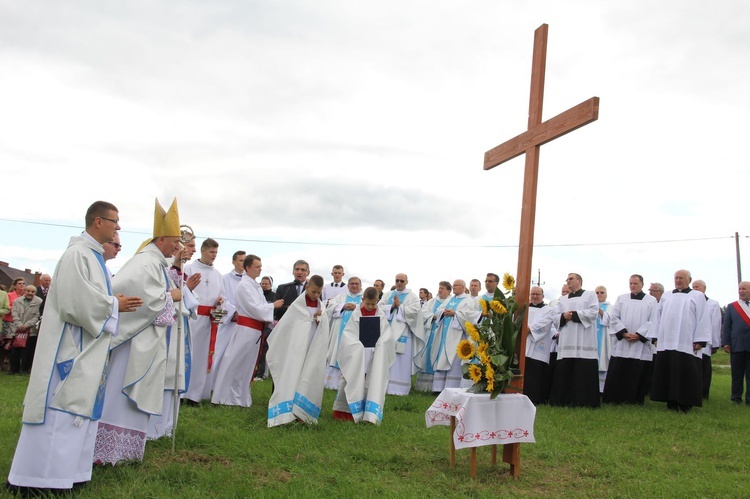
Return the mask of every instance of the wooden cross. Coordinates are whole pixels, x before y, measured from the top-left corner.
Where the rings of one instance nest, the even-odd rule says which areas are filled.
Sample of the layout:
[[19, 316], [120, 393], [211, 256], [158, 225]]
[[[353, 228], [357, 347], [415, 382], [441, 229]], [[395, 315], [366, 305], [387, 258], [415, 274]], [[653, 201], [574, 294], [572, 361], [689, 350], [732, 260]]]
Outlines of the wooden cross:
[[[526, 153], [523, 191], [516, 288], [516, 300], [521, 305], [528, 304], [531, 278], [539, 159], [540, 146], [598, 119], [599, 97], [593, 97], [570, 109], [542, 123], [542, 112], [546, 59], [548, 25], [544, 24], [535, 30], [531, 82], [528, 127], [526, 131], [494, 148], [485, 153], [484, 169], [489, 170], [522, 154]], [[504, 446], [504, 461], [511, 463], [511, 474], [517, 477], [520, 473], [520, 444], [509, 444]], [[525, 361], [526, 339], [528, 328], [527, 320], [524, 320], [520, 341], [516, 347], [521, 373], [525, 373]], [[523, 389], [523, 377], [510, 384], [519, 391]]]

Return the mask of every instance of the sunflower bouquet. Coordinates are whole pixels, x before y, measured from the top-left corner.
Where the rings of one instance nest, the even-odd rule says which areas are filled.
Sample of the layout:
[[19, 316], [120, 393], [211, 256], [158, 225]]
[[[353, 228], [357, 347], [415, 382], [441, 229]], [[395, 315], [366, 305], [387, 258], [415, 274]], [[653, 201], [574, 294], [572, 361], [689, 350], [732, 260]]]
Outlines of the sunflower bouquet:
[[490, 392], [493, 399], [503, 391], [513, 377], [512, 363], [515, 357], [515, 346], [525, 312], [525, 306], [520, 309], [515, 297], [515, 278], [506, 272], [502, 280], [502, 285], [506, 292], [496, 289], [492, 300], [480, 299], [484, 320], [478, 325], [469, 322], [465, 324], [469, 339], [461, 340], [457, 347], [457, 353], [460, 359], [468, 361], [462, 368], [464, 379], [470, 379], [475, 383], [467, 390], [472, 393]]

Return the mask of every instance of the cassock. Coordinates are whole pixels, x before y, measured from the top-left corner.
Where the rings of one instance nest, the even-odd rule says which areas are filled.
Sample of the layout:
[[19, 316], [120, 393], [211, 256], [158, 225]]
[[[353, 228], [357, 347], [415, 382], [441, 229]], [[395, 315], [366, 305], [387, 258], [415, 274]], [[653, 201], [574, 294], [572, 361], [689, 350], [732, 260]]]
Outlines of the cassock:
[[[458, 358], [456, 349], [460, 341], [467, 338], [465, 327], [466, 322], [476, 323], [481, 314], [476, 303], [466, 292], [459, 296], [454, 295], [448, 299], [444, 306], [438, 308], [437, 325], [430, 351], [425, 351], [418, 355], [421, 359], [428, 355], [432, 362], [434, 371], [432, 392], [440, 392], [446, 388], [470, 387], [473, 383], [469, 380], [464, 380], [461, 367], [462, 363]], [[455, 316], [448, 316], [444, 315], [445, 310], [455, 310]]]
[[90, 481], [97, 425], [103, 401], [110, 341], [117, 331], [118, 315], [118, 302], [111, 292], [110, 278], [104, 263], [102, 246], [85, 232], [79, 237], [72, 237], [55, 270], [45, 305], [44, 319], [41, 325], [34, 363], [24, 401], [23, 424], [8, 478], [11, 485], [24, 487], [70, 489], [74, 483]]
[[557, 333], [552, 324], [555, 309], [543, 303], [537, 305], [529, 304], [528, 313], [528, 333], [526, 343], [526, 359], [524, 377], [524, 386], [523, 393], [536, 405], [549, 402], [550, 376], [549, 364], [550, 350], [552, 343], [552, 336]]
[[98, 425], [94, 462], [100, 464], [143, 459], [150, 415], [161, 415], [164, 407], [164, 385], [166, 376], [168, 328], [175, 324], [175, 308], [170, 291], [173, 286], [166, 273], [168, 263], [161, 251], [151, 242], [125, 264], [113, 279], [113, 293], [141, 297], [144, 304], [134, 312], [122, 315], [118, 336], [111, 341], [110, 369], [102, 415]]
[[433, 349], [436, 333], [439, 323], [438, 317], [441, 309], [447, 302], [448, 298], [442, 299], [436, 296], [426, 302], [422, 307], [423, 319], [423, 327], [426, 339], [424, 348], [416, 353], [414, 360], [418, 373], [415, 385], [415, 390], [425, 392], [432, 392], [434, 378], [436, 358], [430, 356], [431, 354], [436, 353]]
[[337, 352], [339, 347], [339, 343], [345, 327], [352, 315], [353, 310], [343, 310], [343, 306], [349, 303], [353, 303], [358, 306], [361, 302], [363, 293], [355, 294], [347, 293], [340, 294], [331, 300], [325, 311], [321, 316], [320, 328], [328, 328], [330, 337], [327, 354], [327, 363], [325, 377], [325, 388], [329, 389], [338, 390], [341, 374], [337, 359]]
[[269, 401], [268, 418], [268, 427], [289, 423], [298, 418], [308, 423], [316, 423], [320, 414], [324, 387], [324, 380], [328, 342], [328, 332], [323, 328], [318, 328], [314, 315], [321, 305], [319, 301], [310, 301], [304, 292], [291, 304], [274, 329], [268, 340], [269, 347], [266, 359], [274, 384], [274, 390]]
[[709, 395], [712, 377], [712, 367], [711, 356], [714, 354], [712, 349], [720, 347], [721, 339], [722, 317], [721, 307], [717, 300], [710, 299], [706, 296], [707, 313], [709, 314], [709, 320], [711, 328], [711, 339], [701, 351], [702, 357], [702, 394], [704, 399], [708, 399]]
[[[167, 329], [167, 361], [165, 373], [164, 394], [164, 405], [161, 415], [150, 415], [147, 434], [147, 438], [151, 440], [171, 436], [180, 410], [179, 402], [175, 408], [175, 367], [179, 365], [177, 388], [180, 394], [184, 393], [189, 386], [190, 381], [191, 361], [190, 333], [189, 328], [190, 319], [198, 318], [195, 312], [198, 306], [198, 302], [187, 287], [182, 286], [182, 332], [178, 331], [177, 324]], [[174, 287], [179, 289], [183, 275], [179, 269], [172, 267], [167, 273]], [[180, 352], [181, 362], [177, 362], [178, 348], [178, 340], [180, 340]]]
[[[198, 403], [203, 399], [210, 399], [209, 355], [213, 363], [213, 352], [211, 346], [215, 351], [215, 341], [217, 341], [218, 325], [212, 322], [211, 310], [216, 309], [215, 305], [223, 290], [222, 277], [218, 270], [211, 265], [204, 265], [199, 259], [185, 265], [185, 273], [188, 277], [196, 273], [200, 273], [202, 277], [200, 282], [192, 292], [200, 304], [197, 311], [198, 318], [190, 321], [190, 326], [192, 346], [192, 368], [190, 386], [182, 397]], [[227, 314], [221, 322], [229, 322], [232, 314]], [[214, 344], [210, 345], [213, 337]]]
[[[600, 407], [600, 396], [598, 378], [598, 346], [595, 326], [599, 308], [597, 298], [594, 292], [581, 289], [560, 298], [556, 308], [553, 324], [558, 332], [558, 351], [550, 397], [550, 404], [558, 406], [577, 406]], [[562, 315], [568, 311], [574, 312], [571, 320], [566, 320]]]
[[[614, 340], [602, 401], [608, 403], [643, 404], [650, 385], [651, 364], [653, 357], [653, 346], [649, 339], [649, 331], [656, 326], [658, 309], [658, 303], [655, 298], [642, 292], [636, 294], [628, 293], [619, 296], [610, 311], [610, 337]], [[631, 342], [624, 338], [624, 333], [634, 333], [638, 335], [638, 341]]]
[[702, 292], [688, 288], [682, 291], [675, 290], [671, 293], [666, 293], [661, 297], [658, 319], [658, 326], [653, 338], [657, 340], [657, 353], [655, 358], [651, 392], [651, 400], [668, 402], [668, 408], [688, 410], [693, 406], [702, 406], [702, 356], [700, 350], [696, 353], [693, 348], [694, 343], [707, 343], [711, 341], [711, 326], [705, 296]]
[[[417, 369], [414, 360], [415, 353], [421, 351], [424, 346], [424, 340], [422, 310], [418, 296], [408, 289], [401, 291], [394, 290], [384, 294], [378, 305], [385, 315], [396, 338], [396, 360], [391, 367], [387, 393], [394, 395], [406, 395], [410, 392], [412, 375], [416, 373]], [[395, 296], [399, 297], [400, 305], [397, 309], [393, 309], [392, 304]]]
[[[357, 307], [346, 325], [339, 347], [339, 361], [342, 377], [334, 405], [334, 412], [350, 413], [355, 422], [365, 421], [375, 424], [382, 423], [385, 396], [389, 378], [389, 371], [396, 358], [396, 338], [383, 313], [379, 308], [368, 311], [361, 307]], [[360, 333], [363, 322], [371, 319], [378, 319], [380, 335], [374, 347], [365, 347], [360, 339]]]
[[258, 283], [248, 275], [244, 275], [234, 295], [237, 318], [226, 332], [229, 340], [216, 373], [215, 384], [211, 402], [215, 404], [250, 407], [252, 403], [250, 385], [254, 371], [260, 356], [262, 344], [262, 333], [266, 324], [273, 321], [274, 305], [266, 301], [262, 288]]

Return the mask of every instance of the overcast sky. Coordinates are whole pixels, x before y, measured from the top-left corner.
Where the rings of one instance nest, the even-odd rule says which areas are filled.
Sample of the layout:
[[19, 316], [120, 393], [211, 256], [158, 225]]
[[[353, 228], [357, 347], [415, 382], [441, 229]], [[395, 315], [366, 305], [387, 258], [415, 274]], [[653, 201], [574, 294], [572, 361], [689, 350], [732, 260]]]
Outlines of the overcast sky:
[[599, 120], [541, 147], [533, 274], [539, 269], [548, 300], [557, 296], [568, 271], [582, 274], [585, 288], [606, 284], [612, 301], [626, 290], [632, 272], [671, 287], [674, 270], [685, 268], [708, 283], [708, 294], [724, 304], [736, 298], [735, 231], [739, 232], [742, 260], [750, 261], [746, 207], [750, 182], [746, 159], [750, 33], [750, 4], [745, 1], [469, 1], [236, 1], [22, 2], [0, 0], [0, 161], [5, 202], [0, 218], [0, 259], [13, 266], [51, 273], [70, 236], [81, 232], [86, 207], [99, 198], [119, 206], [124, 250], [110, 265], [116, 271], [150, 233], [155, 197], [166, 207], [177, 196], [182, 223], [191, 225], [201, 240], [209, 236], [220, 240], [218, 270], [228, 272], [232, 253], [240, 248], [259, 255], [276, 284], [290, 280], [293, 261], [302, 258], [329, 281], [332, 264], [344, 264], [346, 276], [359, 275], [366, 286], [379, 277], [392, 284], [395, 273], [407, 272], [411, 287], [436, 290], [438, 281], [516, 271], [523, 174], [523, 157], [484, 172], [483, 153], [526, 129], [534, 29], [549, 23], [544, 121], [593, 96], [601, 97]]

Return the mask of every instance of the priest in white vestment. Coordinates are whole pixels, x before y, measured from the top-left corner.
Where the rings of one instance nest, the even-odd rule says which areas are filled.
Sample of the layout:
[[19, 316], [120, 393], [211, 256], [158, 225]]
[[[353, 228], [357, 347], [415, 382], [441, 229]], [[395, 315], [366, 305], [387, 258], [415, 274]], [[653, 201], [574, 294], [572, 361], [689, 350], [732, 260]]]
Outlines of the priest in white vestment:
[[549, 361], [552, 342], [552, 336], [557, 333], [552, 324], [555, 309], [546, 305], [543, 300], [544, 296], [542, 287], [535, 286], [530, 289], [530, 293], [528, 313], [528, 333], [526, 341], [526, 357], [523, 393], [536, 405], [547, 403], [549, 399], [550, 379]]
[[119, 294], [139, 294], [145, 304], [138, 311], [121, 318], [118, 336], [111, 341], [110, 371], [102, 416], [98, 425], [94, 462], [101, 464], [143, 459], [150, 415], [161, 415], [164, 407], [164, 385], [166, 376], [168, 329], [175, 324], [175, 301], [181, 301], [181, 293], [167, 276], [168, 259], [180, 248], [180, 226], [176, 198], [166, 212], [156, 200], [154, 220], [153, 239], [145, 241], [137, 253], [122, 267], [113, 280], [113, 290]]
[[[342, 377], [334, 406], [334, 419], [350, 419], [356, 422], [364, 421], [379, 425], [382, 421], [390, 368], [396, 358], [396, 338], [383, 312], [378, 307], [378, 292], [376, 288], [370, 287], [365, 290], [362, 301], [362, 305], [355, 310], [343, 333], [339, 347], [339, 361]], [[372, 338], [362, 338], [363, 334], [373, 334], [364, 323], [375, 320], [379, 336], [372, 347]]]
[[[177, 252], [173, 265], [168, 271], [168, 276], [174, 287], [182, 290], [182, 327], [180, 331], [177, 324], [168, 329], [167, 342], [168, 347], [164, 389], [164, 407], [161, 415], [150, 414], [147, 435], [148, 439], [153, 440], [164, 437], [170, 437], [177, 423], [180, 408], [179, 397], [189, 387], [191, 366], [191, 353], [189, 323], [191, 318], [195, 319], [198, 303], [189, 288], [197, 284], [197, 276], [193, 276], [193, 281], [188, 281], [181, 287], [184, 276], [180, 269], [183, 249]], [[176, 320], [179, 320], [179, 308], [176, 304], [177, 311]], [[178, 389], [178, 397], [176, 401], [174, 389]], [[176, 383], [175, 378], [176, 366], [178, 370]], [[177, 362], [178, 353], [182, 361]]]
[[414, 361], [415, 354], [424, 348], [424, 326], [422, 316], [422, 308], [417, 295], [407, 288], [408, 278], [406, 274], [400, 273], [395, 276], [396, 288], [389, 292], [384, 293], [379, 303], [379, 307], [384, 313], [397, 339], [396, 350], [396, 360], [391, 367], [387, 393], [394, 395], [409, 395], [412, 376], [418, 371]]
[[322, 313], [320, 297], [324, 283], [321, 276], [315, 275], [310, 278], [305, 291], [294, 300], [277, 324], [269, 338], [269, 347], [266, 358], [271, 376], [274, 383], [274, 390], [269, 401], [268, 418], [268, 427], [282, 425], [299, 419], [307, 423], [317, 423], [320, 414], [324, 388], [324, 381], [329, 332], [326, 328], [318, 328], [318, 321]]
[[328, 327], [330, 331], [330, 338], [328, 347], [326, 372], [325, 377], [325, 388], [338, 391], [341, 374], [337, 358], [337, 353], [341, 337], [345, 328], [353, 313], [358, 307], [362, 300], [361, 279], [355, 276], [348, 279], [346, 293], [339, 294], [332, 299], [321, 316], [321, 323], [319, 327]]
[[49, 489], [71, 489], [75, 483], [91, 480], [92, 460], [98, 420], [101, 415], [111, 339], [117, 332], [119, 319], [138, 308], [143, 302], [137, 297], [116, 296], [112, 293], [110, 277], [104, 262], [102, 244], [113, 239], [114, 232], [120, 229], [117, 208], [109, 202], [97, 201], [90, 206], [85, 216], [86, 228], [80, 237], [72, 237], [56, 267], [47, 298], [32, 370], [24, 401], [23, 424], [8, 478], [10, 486]]
[[228, 342], [217, 371], [211, 402], [215, 404], [245, 407], [250, 407], [252, 403], [250, 384], [262, 350], [263, 331], [267, 323], [272, 322], [274, 309], [283, 306], [283, 300], [279, 299], [272, 303], [267, 302], [260, 285], [256, 280], [262, 272], [262, 263], [260, 257], [251, 254], [246, 256], [244, 263], [245, 274], [236, 290], [233, 298], [237, 316], [232, 328], [227, 330]]
[[600, 397], [598, 377], [598, 345], [595, 326], [599, 308], [595, 292], [582, 289], [582, 277], [578, 274], [572, 273], [566, 278], [570, 293], [560, 298], [556, 308], [553, 324], [558, 332], [558, 351], [550, 397], [550, 404], [554, 406], [600, 407]]
[[481, 314], [479, 305], [466, 291], [465, 281], [458, 279], [453, 282], [453, 295], [443, 307], [439, 309], [437, 318], [438, 324], [430, 353], [430, 359], [434, 359], [434, 373], [432, 392], [439, 392], [446, 388], [470, 387], [474, 382], [463, 379], [462, 362], [458, 357], [456, 349], [461, 340], [468, 338], [465, 325], [467, 321], [475, 325]]
[[610, 335], [613, 339], [613, 344], [602, 401], [606, 403], [643, 405], [648, 392], [653, 354], [652, 342], [648, 339], [650, 329], [656, 326], [658, 306], [656, 299], [642, 291], [644, 283], [642, 275], [634, 274], [629, 279], [630, 292], [619, 296], [610, 311]]
[[215, 347], [213, 356], [211, 373], [208, 380], [210, 384], [210, 390], [214, 390], [216, 378], [223, 354], [228, 344], [236, 323], [235, 292], [244, 274], [244, 260], [246, 256], [246, 251], [236, 251], [233, 255], [232, 263], [233, 269], [222, 276], [222, 288], [221, 295], [223, 298], [222, 307], [228, 315], [227, 319], [222, 321], [218, 326]]
[[595, 291], [599, 305], [599, 314], [596, 320], [596, 329], [598, 353], [599, 385], [600, 393], [603, 393], [611, 352], [611, 339], [609, 333], [610, 319], [608, 311], [611, 305], [607, 300], [607, 291], [605, 286], [596, 286]]
[[702, 360], [701, 349], [711, 341], [711, 332], [710, 317], [704, 293], [691, 289], [689, 285], [692, 279], [689, 271], [683, 269], [676, 272], [674, 276], [675, 288], [672, 293], [666, 293], [661, 297], [657, 331], [652, 336], [656, 341], [657, 353], [655, 358], [651, 392], [651, 400], [667, 402], [667, 409], [687, 413], [694, 406], [702, 406]]
[[[701, 351], [702, 359], [702, 392], [703, 398], [707, 400], [709, 396], [712, 378], [712, 364], [711, 357], [719, 348], [721, 341], [722, 317], [721, 306], [717, 300], [711, 299], [706, 296], [706, 303], [708, 308], [709, 320], [711, 327], [711, 339]], [[694, 280], [692, 283], [692, 288], [705, 294], [707, 289], [705, 281], [701, 280]]]
[[[215, 322], [211, 312], [217, 309], [225, 310], [223, 306], [223, 293], [222, 275], [213, 265], [218, 252], [218, 242], [211, 238], [207, 238], [201, 245], [201, 258], [185, 265], [185, 273], [189, 276], [200, 274], [201, 280], [193, 292], [200, 304], [197, 311], [198, 319], [192, 320], [190, 324], [192, 347], [192, 367], [190, 387], [182, 396], [189, 405], [199, 405], [201, 400], [210, 399], [211, 391], [211, 374], [218, 335], [219, 322]], [[220, 321], [224, 323], [229, 322], [233, 314], [227, 313]]]
[[425, 392], [432, 392], [434, 379], [436, 358], [430, 356], [438, 352], [432, 348], [435, 342], [436, 334], [440, 321], [438, 319], [442, 309], [446, 305], [452, 290], [452, 285], [447, 281], [440, 281], [437, 294], [434, 298], [430, 299], [422, 306], [423, 322], [423, 327], [425, 335], [425, 345], [423, 349], [415, 354], [414, 362], [418, 372], [414, 390]]

